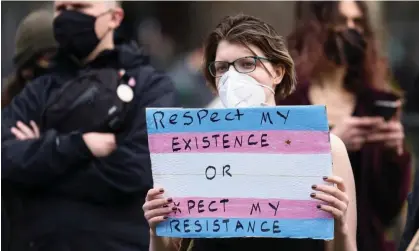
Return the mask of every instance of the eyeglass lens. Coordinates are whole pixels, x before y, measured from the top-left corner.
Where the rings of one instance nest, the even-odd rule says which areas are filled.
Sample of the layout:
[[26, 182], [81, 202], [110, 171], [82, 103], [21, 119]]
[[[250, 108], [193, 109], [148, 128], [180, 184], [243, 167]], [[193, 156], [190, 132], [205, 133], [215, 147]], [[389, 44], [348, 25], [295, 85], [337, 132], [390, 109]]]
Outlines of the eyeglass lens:
[[[241, 73], [248, 73], [254, 71], [256, 67], [256, 59], [251, 57], [247, 57], [245, 58], [241, 58], [234, 61], [233, 65], [236, 70], [237, 71]], [[215, 77], [221, 77], [224, 73], [228, 71], [229, 69], [230, 64], [228, 62], [216, 61], [211, 65], [210, 70], [211, 74]]]

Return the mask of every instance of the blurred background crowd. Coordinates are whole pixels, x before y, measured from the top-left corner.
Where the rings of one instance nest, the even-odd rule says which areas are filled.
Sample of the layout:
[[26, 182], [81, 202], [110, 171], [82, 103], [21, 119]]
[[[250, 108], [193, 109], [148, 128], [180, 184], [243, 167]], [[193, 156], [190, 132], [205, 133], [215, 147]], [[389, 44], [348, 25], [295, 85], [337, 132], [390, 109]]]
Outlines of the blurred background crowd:
[[[257, 1], [235, 2], [222, 1], [210, 2], [184, 2], [146, 1], [142, 2], [132, 1], [121, 1], [122, 6], [125, 12], [125, 17], [117, 35], [118, 39], [135, 40], [147, 50], [155, 67], [168, 73], [172, 76], [181, 95], [181, 102], [184, 107], [201, 107], [209, 104], [213, 97], [204, 83], [204, 79], [199, 72], [201, 65], [201, 49], [202, 43], [208, 33], [222, 17], [235, 13], [243, 13], [259, 17], [272, 24], [278, 33], [286, 36], [292, 31], [295, 21], [295, 1], [273, 2], [261, 2]], [[406, 111], [413, 112], [419, 110], [414, 94], [414, 83], [419, 75], [419, 34], [415, 31], [419, 25], [418, 15], [419, 3], [414, 1], [367, 1], [373, 26], [381, 46], [381, 53], [387, 55], [394, 77], [394, 85], [406, 92]], [[38, 1], [2, 2], [2, 64], [1, 73], [3, 78], [9, 75], [14, 69], [13, 61], [16, 31], [20, 21], [31, 11], [41, 8], [52, 9], [52, 2]], [[413, 123], [418, 119], [408, 116], [406, 123]]]
[[[254, 15], [273, 25], [278, 33], [287, 36], [293, 31], [296, 21], [297, 5], [295, 1], [272, 2], [248, 1], [244, 2], [207, 2], [121, 1], [125, 17], [114, 38], [121, 41], [136, 41], [149, 56], [154, 67], [167, 73], [173, 81], [178, 92], [180, 105], [184, 107], [200, 107], [220, 105], [208, 86], [201, 70], [203, 56], [202, 43], [208, 33], [224, 16], [239, 13]], [[403, 110], [401, 117], [410, 151], [413, 155], [412, 178], [406, 185], [412, 190], [414, 178], [419, 172], [414, 172], [419, 169], [419, 28], [419, 2], [391, 1], [368, 1], [367, 4], [372, 26], [380, 45], [379, 54], [386, 57], [390, 68], [392, 88], [404, 96]], [[55, 48], [54, 38], [42, 27], [52, 27], [52, 18], [42, 12], [32, 13], [40, 9], [52, 13], [52, 2], [40, 1], [1, 2], [2, 42], [1, 76], [2, 80], [2, 91], [10, 82], [17, 81], [15, 73], [17, 69], [23, 70], [19, 77], [25, 78], [25, 65], [42, 49], [43, 54], [41, 59], [37, 58], [37, 65], [42, 66], [42, 60], [49, 57], [48, 51]], [[406, 223], [407, 202], [398, 216], [393, 219], [389, 227], [384, 230], [387, 242], [399, 243]], [[19, 86], [23, 87], [25, 80], [20, 84], [15, 85], [14, 89], [8, 90], [12, 98], [19, 90]], [[27, 74], [38, 74], [44, 67], [39, 67]], [[39, 48], [27, 45], [28, 40], [35, 41]], [[2, 99], [2, 105], [8, 102], [6, 94]]]

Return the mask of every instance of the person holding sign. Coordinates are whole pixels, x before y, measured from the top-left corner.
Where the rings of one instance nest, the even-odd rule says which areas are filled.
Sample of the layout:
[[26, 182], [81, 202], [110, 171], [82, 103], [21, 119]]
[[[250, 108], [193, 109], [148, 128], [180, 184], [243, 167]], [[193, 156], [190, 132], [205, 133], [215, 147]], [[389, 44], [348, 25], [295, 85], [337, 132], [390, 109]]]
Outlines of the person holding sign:
[[[293, 61], [290, 56], [283, 40], [270, 25], [254, 17], [243, 15], [225, 17], [209, 36], [205, 44], [204, 73], [213, 90], [217, 91], [225, 107], [231, 108], [240, 107], [275, 106], [275, 98], [284, 98], [294, 90], [296, 83]], [[307, 198], [317, 199], [319, 204], [313, 210], [330, 213], [335, 218], [335, 237], [333, 241], [327, 242], [322, 240], [304, 239], [248, 238], [192, 239], [180, 239], [159, 237], [156, 233], [156, 226], [167, 219], [170, 212], [180, 209], [173, 205], [173, 198], [166, 198], [164, 188], [154, 188], [149, 190], [143, 207], [145, 216], [149, 223], [151, 236], [150, 251], [181, 250], [204, 251], [215, 250], [221, 251], [228, 250], [294, 250], [317, 251], [331, 250], [340, 251], [351, 251], [356, 250], [356, 205], [354, 179], [345, 147], [341, 140], [332, 134], [330, 139], [332, 147], [333, 171], [335, 176], [323, 177], [324, 181], [335, 186], [323, 185], [321, 178], [318, 184], [309, 184], [312, 188], [312, 193], [307, 193]], [[213, 210], [217, 207], [221, 210], [227, 201], [212, 202], [208, 205], [196, 205], [198, 209]], [[218, 119], [233, 120], [240, 120], [242, 115], [238, 112]], [[163, 126], [161, 115], [156, 120], [156, 127]], [[283, 119], [287, 119], [288, 114], [281, 114]], [[275, 225], [267, 226], [275, 231]], [[259, 144], [263, 144], [263, 139], [259, 138]]]
[[357, 241], [359, 251], [379, 250], [384, 251], [394, 251], [397, 244], [390, 240], [386, 240], [386, 231], [398, 216], [406, 200], [410, 182], [411, 162], [410, 154], [404, 144], [404, 133], [400, 118], [401, 104], [400, 97], [389, 91], [389, 81], [386, 67], [380, 58], [376, 41], [368, 15], [367, 3], [363, 1], [318, 1], [314, 2], [297, 2], [296, 27], [287, 40], [290, 52], [296, 63], [296, 70], [300, 83], [296, 91], [286, 99], [281, 101], [281, 105], [326, 105], [331, 131], [342, 139], [348, 151], [355, 178], [359, 217]]

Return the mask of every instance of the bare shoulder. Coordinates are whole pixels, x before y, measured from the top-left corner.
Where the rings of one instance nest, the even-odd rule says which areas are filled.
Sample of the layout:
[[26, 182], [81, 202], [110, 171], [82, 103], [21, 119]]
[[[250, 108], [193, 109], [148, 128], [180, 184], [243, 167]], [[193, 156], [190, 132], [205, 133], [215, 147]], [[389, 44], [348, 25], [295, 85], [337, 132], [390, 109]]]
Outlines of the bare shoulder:
[[341, 178], [343, 183], [339, 189], [346, 194], [347, 198], [349, 202], [347, 210], [347, 219], [346, 221], [348, 225], [349, 235], [349, 239], [353, 244], [356, 248], [356, 239], [357, 219], [356, 204], [357, 206], [356, 198], [356, 194], [355, 183], [352, 169], [347, 150], [342, 140], [338, 137], [332, 134], [330, 134], [331, 149], [333, 165], [333, 175]]
[[343, 153], [347, 155], [347, 152], [346, 147], [342, 140], [337, 136], [331, 133], [330, 134], [330, 139], [332, 154], [334, 154], [334, 155], [339, 153]]
[[347, 151], [346, 147], [342, 140], [337, 136], [331, 133], [330, 136], [331, 150], [333, 162], [333, 170], [334, 174], [343, 178], [344, 179], [353, 178], [352, 175], [352, 170]]

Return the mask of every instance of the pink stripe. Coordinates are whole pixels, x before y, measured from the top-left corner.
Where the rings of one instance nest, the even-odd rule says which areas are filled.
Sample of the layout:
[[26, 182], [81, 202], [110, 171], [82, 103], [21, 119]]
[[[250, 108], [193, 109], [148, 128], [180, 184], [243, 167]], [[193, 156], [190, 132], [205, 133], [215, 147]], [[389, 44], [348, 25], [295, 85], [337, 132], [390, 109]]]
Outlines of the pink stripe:
[[[332, 218], [331, 214], [325, 212], [317, 208], [317, 205], [324, 204], [319, 201], [313, 200], [292, 200], [270, 199], [242, 198], [228, 198], [228, 201], [223, 202], [224, 198], [208, 198], [186, 197], [180, 198], [173, 198], [174, 202], [171, 206], [177, 206], [178, 210], [175, 212], [170, 214], [171, 217], [192, 217], [197, 218], [213, 217], [236, 218], [272, 218], [295, 219], [331, 218]], [[259, 201], [260, 211], [256, 208]], [[252, 213], [252, 205], [255, 206]]]
[[[159, 134], [153, 134], [149, 135], [149, 144], [151, 153], [246, 153], [296, 153], [300, 154], [329, 153], [330, 151], [329, 136], [328, 132], [318, 131], [284, 131], [276, 130], [274, 131], [241, 131], [221, 132], [199, 133], [181, 133]], [[250, 142], [258, 142], [253, 145], [248, 144], [250, 135], [255, 135], [250, 138]], [[204, 136], [209, 141], [209, 145], [204, 140]], [[220, 135], [218, 138], [214, 138], [213, 135]], [[229, 141], [223, 143], [223, 139]], [[189, 148], [185, 142], [189, 142]], [[175, 152], [174, 148], [179, 148]], [[239, 142], [242, 143], [241, 147]], [[203, 146], [209, 146], [206, 148]]]

